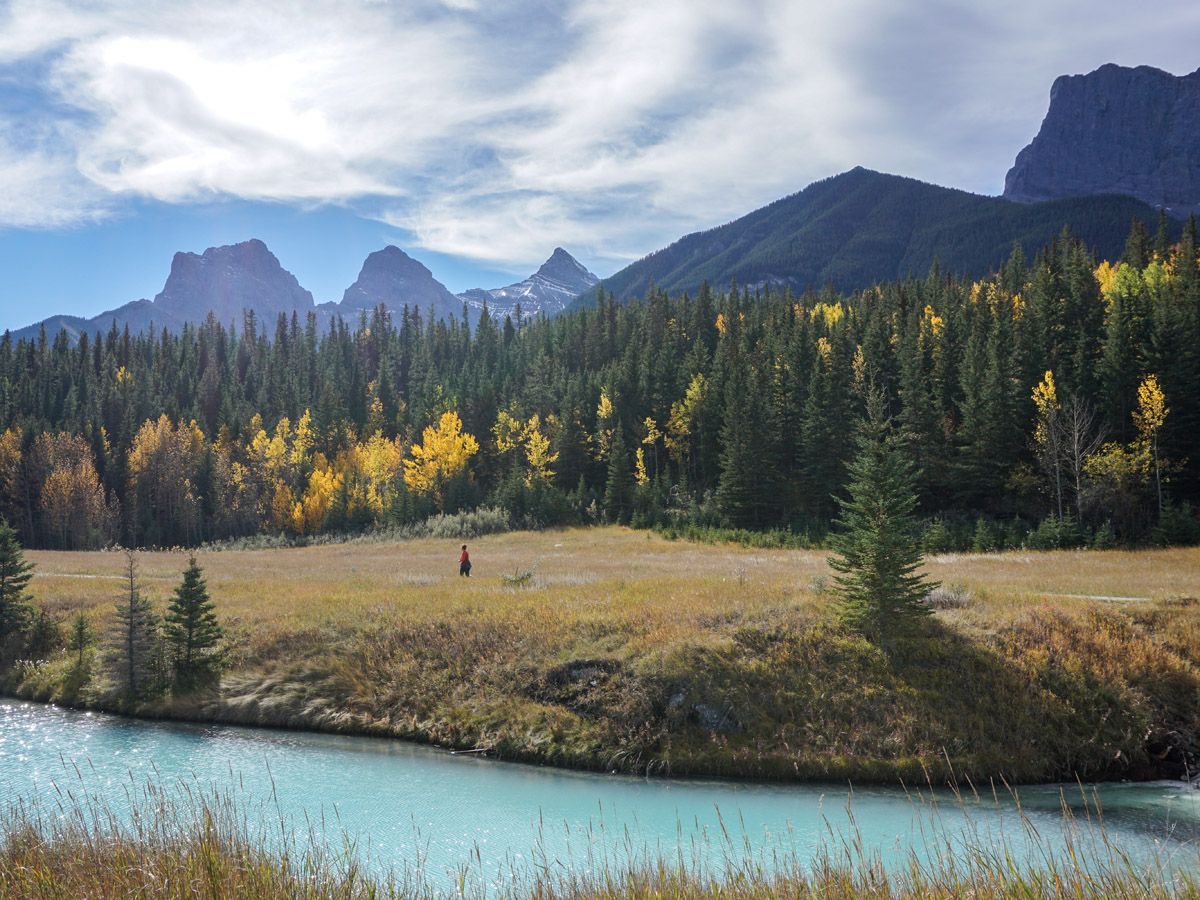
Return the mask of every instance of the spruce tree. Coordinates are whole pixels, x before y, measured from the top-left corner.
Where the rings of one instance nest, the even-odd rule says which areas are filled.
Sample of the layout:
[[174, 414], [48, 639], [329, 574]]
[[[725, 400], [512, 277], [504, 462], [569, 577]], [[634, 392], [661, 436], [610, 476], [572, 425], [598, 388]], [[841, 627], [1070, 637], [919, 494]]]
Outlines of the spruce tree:
[[895, 633], [907, 631], [913, 621], [931, 612], [922, 600], [935, 585], [918, 573], [922, 560], [917, 519], [916, 475], [906, 445], [885, 413], [883, 395], [873, 390], [868, 399], [868, 415], [858, 430], [856, 456], [849, 465], [848, 499], [836, 498], [841, 512], [830, 540], [836, 555], [829, 558], [829, 564], [839, 575], [835, 577], [843, 620], [881, 643]]
[[106, 638], [105, 667], [117, 693], [128, 700], [146, 697], [157, 688], [157, 659], [159, 638], [156, 619], [150, 601], [141, 594], [136, 555], [131, 551], [126, 551], [125, 588], [116, 605], [115, 614]]
[[762, 409], [746, 386], [746, 378], [736, 370], [730, 378], [727, 390], [726, 412], [721, 430], [720, 476], [716, 493], [718, 509], [726, 522], [734, 528], [758, 528], [767, 523], [767, 508], [774, 494], [768, 485], [769, 473], [765, 471], [763, 439], [760, 430]]
[[608, 461], [606, 486], [603, 500], [605, 518], [611, 523], [628, 523], [633, 505], [633, 485], [630, 464], [623, 436], [622, 429], [618, 426], [611, 444]]
[[193, 555], [169, 604], [164, 625], [164, 636], [170, 649], [174, 668], [174, 688], [176, 692], [184, 692], [211, 685], [219, 676], [222, 660], [220, 648], [223, 632], [216, 618], [214, 604], [210, 598], [201, 569]]
[[76, 655], [76, 669], [83, 670], [86, 650], [94, 644], [95, 638], [94, 631], [86, 614], [81, 609], [72, 620], [66, 649], [71, 653]]
[[6, 520], [0, 519], [0, 653], [5, 645], [14, 635], [24, 632], [29, 626], [32, 616], [32, 602], [27, 587], [32, 577], [33, 564], [26, 561], [16, 533]]

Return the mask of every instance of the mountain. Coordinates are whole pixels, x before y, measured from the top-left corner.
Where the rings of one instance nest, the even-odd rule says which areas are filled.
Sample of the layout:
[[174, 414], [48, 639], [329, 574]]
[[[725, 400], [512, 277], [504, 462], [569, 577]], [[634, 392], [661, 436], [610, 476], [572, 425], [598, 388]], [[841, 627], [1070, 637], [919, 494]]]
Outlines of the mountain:
[[43, 327], [51, 340], [63, 329], [73, 343], [82, 333], [103, 334], [115, 327], [137, 333], [151, 328], [178, 331], [186, 323], [202, 322], [211, 311], [221, 323], [241, 326], [245, 309], [251, 309], [259, 319], [271, 327], [280, 312], [290, 316], [294, 310], [303, 317], [314, 308], [313, 298], [279, 262], [262, 241], [253, 239], [241, 243], [207, 249], [203, 254], [179, 252], [174, 255], [170, 272], [162, 290], [151, 300], [136, 300], [90, 318], [59, 315], [11, 332], [12, 340], [35, 339]]
[[211, 311], [221, 323], [241, 323], [244, 310], [252, 310], [261, 321], [272, 325], [280, 313], [288, 315], [298, 311], [302, 317], [314, 306], [312, 295], [300, 286], [294, 275], [285, 269], [261, 240], [253, 239], [237, 244], [206, 249], [202, 255], [186, 252], [175, 253], [169, 275], [163, 289], [154, 299], [154, 311], [179, 322], [202, 321]]
[[1200, 70], [1181, 77], [1147, 66], [1129, 68], [1108, 64], [1086, 75], [1061, 76], [1052, 85], [1049, 109], [1039, 131], [1031, 143], [1019, 153], [1005, 180], [1004, 197], [1023, 202], [1102, 193], [1126, 194], [1181, 215], [1200, 210]]
[[472, 289], [457, 296], [471, 309], [478, 310], [486, 303], [491, 314], [500, 317], [513, 314], [518, 303], [524, 316], [553, 315], [562, 311], [575, 298], [597, 284], [599, 279], [561, 247], [556, 247], [552, 254], [533, 275], [518, 283], [495, 289]]
[[[400, 312], [405, 305], [420, 311], [423, 317], [432, 306], [436, 318], [447, 318], [462, 315], [462, 301], [435, 279], [428, 268], [393, 245], [389, 245], [368, 255], [355, 282], [346, 290], [336, 311], [346, 317], [361, 311], [369, 311], [382, 304], [394, 313]], [[322, 308], [329, 308], [330, 304], [323, 304]]]
[[704, 281], [725, 288], [734, 278], [739, 285], [820, 289], [828, 283], [843, 291], [862, 289], [881, 281], [927, 272], [936, 259], [946, 272], [980, 276], [1000, 267], [1016, 241], [1030, 257], [1067, 227], [1101, 255], [1112, 259], [1120, 255], [1133, 217], [1141, 217], [1152, 227], [1157, 214], [1148, 205], [1127, 196], [1097, 196], [1026, 204], [932, 185], [908, 178], [858, 168], [824, 180], [718, 228], [689, 235], [604, 279], [603, 286], [621, 300], [644, 295], [651, 285], [671, 292], [696, 291]]

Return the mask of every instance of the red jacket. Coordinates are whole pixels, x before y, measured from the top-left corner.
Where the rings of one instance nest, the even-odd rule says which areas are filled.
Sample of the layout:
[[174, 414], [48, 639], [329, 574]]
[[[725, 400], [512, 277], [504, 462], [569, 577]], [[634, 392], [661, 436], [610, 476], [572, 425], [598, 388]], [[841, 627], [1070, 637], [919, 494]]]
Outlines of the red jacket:
[[460, 556], [460, 564], [469, 561], [469, 555], [467, 551], [463, 550]]

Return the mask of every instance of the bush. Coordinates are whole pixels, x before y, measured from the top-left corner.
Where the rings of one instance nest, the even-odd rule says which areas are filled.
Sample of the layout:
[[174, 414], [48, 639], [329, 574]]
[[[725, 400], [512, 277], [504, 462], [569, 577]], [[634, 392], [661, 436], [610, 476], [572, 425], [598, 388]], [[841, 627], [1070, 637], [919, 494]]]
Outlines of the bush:
[[924, 532], [922, 539], [922, 546], [927, 553], [938, 553], [949, 552], [954, 549], [951, 531], [943, 519], [939, 518], [929, 523]]
[[1159, 546], [1186, 545], [1190, 546], [1200, 543], [1200, 524], [1190, 503], [1186, 502], [1179, 505], [1168, 502], [1164, 508], [1158, 524], [1152, 532], [1152, 541]]
[[256, 535], [205, 544], [200, 548], [207, 551], [275, 549], [289, 547], [316, 546], [352, 543], [381, 543], [420, 538], [437, 538], [472, 539], [488, 534], [508, 532], [515, 527], [536, 528], [540, 525], [527, 519], [515, 522], [504, 509], [493, 507], [482, 507], [468, 511], [438, 514], [418, 522], [381, 528], [357, 533], [326, 533], [315, 535], [296, 536], [286, 534]]
[[1098, 550], [1109, 549], [1113, 548], [1117, 542], [1115, 533], [1113, 529], [1111, 521], [1107, 520], [1093, 532], [1091, 543], [1091, 547]]
[[1044, 550], [1077, 548], [1083, 546], [1084, 538], [1078, 526], [1069, 515], [1060, 519], [1052, 516], [1046, 518], [1027, 536], [1025, 546], [1031, 549]]
[[956, 609], [965, 607], [970, 603], [972, 596], [969, 590], [963, 584], [955, 584], [950, 586], [940, 585], [929, 592], [924, 599], [924, 603], [934, 610], [949, 609]]

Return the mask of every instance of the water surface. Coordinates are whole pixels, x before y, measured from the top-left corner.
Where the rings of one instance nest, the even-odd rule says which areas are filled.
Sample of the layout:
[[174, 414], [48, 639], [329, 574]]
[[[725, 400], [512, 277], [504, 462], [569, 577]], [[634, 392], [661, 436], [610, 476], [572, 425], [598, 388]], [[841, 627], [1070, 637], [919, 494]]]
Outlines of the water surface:
[[[22, 802], [52, 808], [67, 791], [97, 799], [123, 816], [146, 783], [230, 794], [266, 832], [278, 832], [280, 816], [303, 833], [312, 830], [340, 847], [343, 833], [358, 838], [359, 853], [378, 871], [418, 866], [433, 883], [448, 886], [462, 869], [477, 883], [495, 883], [534, 864], [581, 868], [663, 853], [718, 869], [749, 854], [768, 863], [789, 853], [804, 861], [824, 846], [838, 850], [858, 838], [887, 862], [901, 862], [911, 850], [924, 857], [973, 835], [1037, 862], [1046, 846], [1060, 851], [1069, 835], [1089, 830], [1064, 823], [1063, 800], [1085, 815], [1079, 785], [1024, 787], [1019, 792], [1024, 821], [1006, 794], [967, 795], [961, 804], [948, 792], [909, 793], [900, 788], [762, 784], [699, 780], [664, 780], [574, 772], [501, 762], [391, 740], [270, 730], [141, 721], [0, 699], [0, 804]], [[1167, 857], [1177, 866], [1194, 867], [1200, 826], [1200, 793], [1171, 782], [1102, 785], [1097, 789], [1109, 841], [1138, 862]], [[1041, 835], [1040, 849], [1030, 840], [1033, 828]]]

